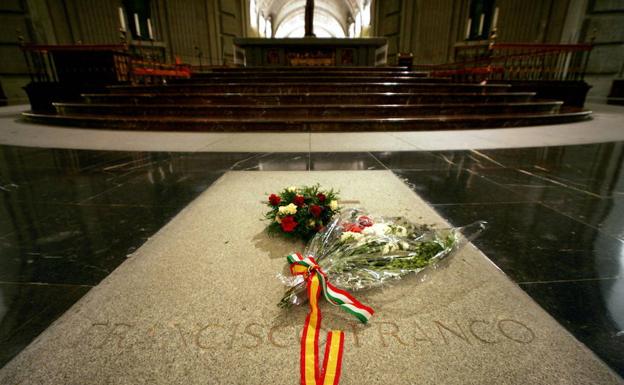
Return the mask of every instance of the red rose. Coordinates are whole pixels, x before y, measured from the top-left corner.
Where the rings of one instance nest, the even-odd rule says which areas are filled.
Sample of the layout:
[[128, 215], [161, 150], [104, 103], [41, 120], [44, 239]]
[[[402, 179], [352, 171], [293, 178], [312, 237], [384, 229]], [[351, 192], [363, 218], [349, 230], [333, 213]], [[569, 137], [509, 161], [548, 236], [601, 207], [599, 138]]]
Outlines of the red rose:
[[295, 221], [293, 216], [287, 216], [283, 218], [282, 219], [280, 224], [283, 231], [288, 233], [293, 232], [296, 227], [297, 227], [298, 223]]
[[271, 205], [276, 206], [281, 202], [281, 198], [278, 196], [274, 194], [271, 194], [269, 197], [269, 201]]
[[311, 205], [309, 209], [309, 211], [312, 215], [313, 216], [317, 218], [320, 216], [323, 209], [320, 206], [316, 205]]
[[348, 223], [342, 226], [345, 232], [353, 232], [360, 233], [362, 232], [362, 228], [358, 225], [353, 223]]
[[296, 195], [293, 200], [293, 202], [295, 205], [300, 207], [301, 206], [305, 203], [305, 199], [304, 197], [300, 195]]
[[373, 222], [369, 217], [365, 216], [361, 216], [358, 218], [358, 222], [360, 226], [364, 227], [368, 227], [373, 225]]
[[319, 193], [316, 195], [320, 203], [321, 203], [325, 202], [326, 198], [325, 194]]

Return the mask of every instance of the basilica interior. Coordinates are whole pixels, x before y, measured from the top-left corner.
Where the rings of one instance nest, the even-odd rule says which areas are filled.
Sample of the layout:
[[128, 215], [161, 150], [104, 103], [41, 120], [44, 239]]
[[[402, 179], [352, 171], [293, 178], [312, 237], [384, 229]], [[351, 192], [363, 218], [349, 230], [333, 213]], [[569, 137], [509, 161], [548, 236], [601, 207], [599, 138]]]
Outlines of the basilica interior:
[[328, 321], [347, 331], [341, 383], [474, 384], [621, 384], [624, 373], [624, 3], [616, 0], [165, 0], [5, 0], [0, 3], [0, 215], [0, 384], [51, 384], [298, 383], [300, 328], [307, 309], [278, 314], [273, 298], [245, 304], [245, 295], [273, 296], [280, 289], [276, 278], [252, 273], [282, 269], [286, 254], [304, 246], [273, 239], [261, 231], [268, 190], [282, 183], [336, 183], [344, 206], [364, 204], [418, 221], [458, 227], [477, 221], [487, 221], [487, 229], [443, 268], [423, 274], [428, 278], [393, 284], [385, 291], [362, 294], [379, 308], [368, 326], [360, 330], [322, 305]]

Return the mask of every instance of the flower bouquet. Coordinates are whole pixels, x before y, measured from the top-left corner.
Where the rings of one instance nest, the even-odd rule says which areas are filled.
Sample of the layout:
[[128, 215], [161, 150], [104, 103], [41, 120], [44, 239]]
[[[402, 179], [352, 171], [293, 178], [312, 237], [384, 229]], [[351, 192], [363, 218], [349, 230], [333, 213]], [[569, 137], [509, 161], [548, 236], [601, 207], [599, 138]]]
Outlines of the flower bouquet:
[[270, 234], [281, 234], [288, 237], [297, 237], [307, 241], [327, 225], [335, 214], [339, 212], [337, 193], [333, 190], [322, 190], [318, 184], [313, 186], [289, 187], [276, 194], [271, 194], [268, 198], [268, 205], [270, 209], [264, 216], [272, 222], [267, 229]]
[[[436, 266], [438, 262], [448, 257], [453, 252], [476, 237], [485, 227], [485, 222], [477, 222], [461, 228], [433, 229], [425, 225], [418, 225], [400, 217], [395, 218], [373, 217], [360, 210], [351, 209], [332, 221], [308, 243], [303, 255], [312, 256], [329, 279], [337, 288], [350, 291], [377, 287], [389, 281], [399, 279], [409, 274], [416, 274], [429, 267]], [[288, 276], [280, 275], [280, 279], [289, 287], [278, 306], [283, 307], [302, 304], [307, 300], [305, 279], [301, 276]]]

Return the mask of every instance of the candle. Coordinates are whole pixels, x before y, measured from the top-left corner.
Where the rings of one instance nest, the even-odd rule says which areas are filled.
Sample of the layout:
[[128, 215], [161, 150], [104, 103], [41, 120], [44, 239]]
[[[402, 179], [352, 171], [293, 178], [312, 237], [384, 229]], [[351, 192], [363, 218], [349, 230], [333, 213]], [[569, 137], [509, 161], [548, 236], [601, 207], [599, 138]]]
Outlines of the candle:
[[495, 29], [497, 26], [498, 17], [499, 13], [499, 7], [496, 7], [494, 13], [492, 24], [492, 29]]
[[480, 17], [478, 33], [478, 35], [481, 35], [483, 31], [484, 19], [485, 14], [483, 12]]
[[150, 41], [151, 40], [153, 40], [153, 32], [150, 18], [148, 18], [147, 21], [148, 33]]
[[466, 28], [465, 39], [469, 39], [470, 37], [471, 27], [472, 19], [470, 18], [469, 17]]
[[137, 13], [134, 13], [134, 19], [136, 30], [137, 36], [140, 37], [141, 37], [141, 31], [139, 22], [139, 18]]
[[119, 13], [119, 17], [121, 29], [122, 31], [126, 31], [126, 27], [125, 18], [124, 12], [122, 7], [119, 7], [118, 9]]

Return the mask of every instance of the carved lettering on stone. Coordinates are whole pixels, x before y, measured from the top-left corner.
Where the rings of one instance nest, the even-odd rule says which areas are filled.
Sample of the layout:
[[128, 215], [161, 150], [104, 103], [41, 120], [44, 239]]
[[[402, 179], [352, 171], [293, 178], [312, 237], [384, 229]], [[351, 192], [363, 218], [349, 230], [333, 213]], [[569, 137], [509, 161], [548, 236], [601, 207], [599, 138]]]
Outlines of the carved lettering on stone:
[[[127, 350], [132, 349], [171, 349], [230, 350], [253, 349], [264, 347], [283, 349], [297, 349], [302, 331], [302, 325], [285, 323], [269, 324], [253, 321], [241, 324], [236, 323], [230, 324], [211, 322], [194, 324], [182, 321], [173, 321], [164, 325], [146, 322], [117, 322], [110, 320], [102, 322], [93, 322], [80, 337], [77, 345], [86, 344], [97, 349]], [[415, 349], [424, 344], [442, 349], [446, 346], [479, 346], [483, 348], [497, 344], [531, 344], [536, 338], [536, 333], [526, 322], [510, 318], [492, 319], [438, 320], [425, 321], [415, 320], [404, 321], [376, 320], [367, 326], [348, 321], [344, 327], [346, 342], [354, 348], [371, 347], [375, 349]], [[321, 336], [327, 331], [323, 330]]]

